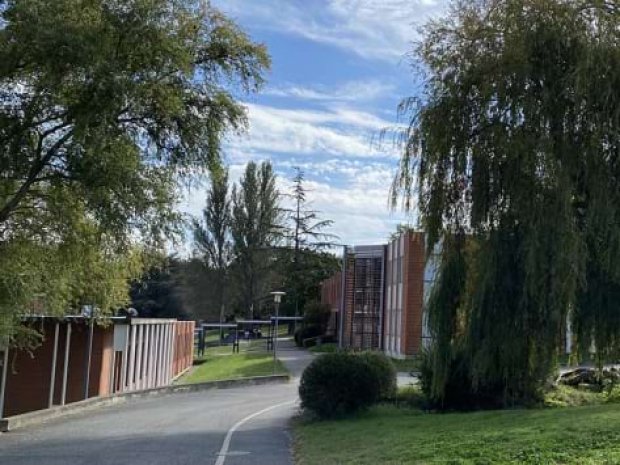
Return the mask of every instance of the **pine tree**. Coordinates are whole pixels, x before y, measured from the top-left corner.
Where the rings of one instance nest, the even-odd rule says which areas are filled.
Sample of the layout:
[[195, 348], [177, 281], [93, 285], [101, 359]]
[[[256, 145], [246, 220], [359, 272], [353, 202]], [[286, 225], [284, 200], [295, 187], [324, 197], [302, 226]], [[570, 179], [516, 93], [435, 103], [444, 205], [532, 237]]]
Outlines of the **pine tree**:
[[332, 226], [333, 220], [321, 220], [319, 211], [310, 209], [308, 205], [307, 190], [304, 184], [304, 173], [300, 168], [296, 168], [296, 174], [293, 180], [292, 197], [294, 201], [294, 208], [288, 211], [289, 221], [293, 224], [289, 234], [293, 248], [293, 253], [289, 275], [290, 287], [293, 291], [293, 299], [295, 307], [295, 316], [299, 316], [301, 307], [305, 300], [303, 274], [309, 272], [306, 257], [312, 254], [329, 248], [335, 245], [336, 235], [324, 232], [325, 229]]

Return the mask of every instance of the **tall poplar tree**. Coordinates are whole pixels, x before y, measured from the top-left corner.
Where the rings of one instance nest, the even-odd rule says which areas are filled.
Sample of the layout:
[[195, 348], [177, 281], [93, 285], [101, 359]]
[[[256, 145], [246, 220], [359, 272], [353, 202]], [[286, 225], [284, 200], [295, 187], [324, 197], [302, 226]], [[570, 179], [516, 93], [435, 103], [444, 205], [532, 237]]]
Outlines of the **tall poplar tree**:
[[229, 275], [229, 266], [232, 259], [231, 220], [231, 202], [228, 181], [228, 169], [221, 173], [214, 173], [207, 196], [206, 206], [203, 212], [203, 221], [194, 223], [194, 241], [207, 266], [214, 272], [215, 276], [216, 303], [220, 317], [220, 323], [224, 322], [225, 308], [225, 298]]
[[258, 308], [261, 299], [270, 291], [268, 287], [275, 262], [275, 254], [283, 235], [282, 224], [282, 211], [279, 203], [280, 195], [276, 187], [276, 177], [270, 162], [262, 162], [259, 166], [254, 162], [249, 162], [239, 183], [232, 188], [232, 224], [231, 229], [233, 240], [234, 261], [243, 310], [249, 317], [253, 317]]
[[567, 319], [572, 319], [578, 346], [587, 351], [592, 340], [599, 355], [617, 354], [620, 348], [620, 181], [620, 5], [604, 0], [470, 0], [455, 2], [446, 18], [429, 23], [415, 52], [426, 74], [424, 96], [404, 102], [402, 107], [411, 117], [399, 173], [395, 180], [394, 193], [418, 208], [429, 237], [429, 250], [441, 242], [443, 257], [439, 278], [429, 303], [429, 321], [433, 336], [431, 396], [443, 400], [456, 358], [466, 365], [466, 382], [473, 391], [490, 393], [505, 404], [537, 399], [553, 367]]

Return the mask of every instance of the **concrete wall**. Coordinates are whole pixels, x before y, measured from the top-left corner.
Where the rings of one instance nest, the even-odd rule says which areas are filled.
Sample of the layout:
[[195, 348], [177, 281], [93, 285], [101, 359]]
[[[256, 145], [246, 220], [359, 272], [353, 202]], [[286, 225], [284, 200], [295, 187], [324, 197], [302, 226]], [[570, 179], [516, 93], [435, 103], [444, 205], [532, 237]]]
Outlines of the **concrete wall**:
[[403, 313], [403, 284], [404, 280], [403, 265], [405, 258], [404, 236], [402, 236], [396, 240], [391, 241], [387, 246], [386, 257], [385, 301], [384, 308], [384, 325], [383, 348], [385, 352], [392, 356], [397, 356], [401, 355], [403, 342], [400, 328], [402, 327], [404, 318]]

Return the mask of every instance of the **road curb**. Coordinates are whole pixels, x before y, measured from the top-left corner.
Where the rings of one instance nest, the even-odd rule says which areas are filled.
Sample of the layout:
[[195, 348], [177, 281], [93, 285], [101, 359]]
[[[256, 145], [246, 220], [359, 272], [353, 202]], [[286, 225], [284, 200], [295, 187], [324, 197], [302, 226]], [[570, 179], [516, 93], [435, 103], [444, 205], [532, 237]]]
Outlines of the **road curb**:
[[93, 398], [51, 408], [0, 419], [0, 432], [8, 432], [16, 429], [34, 425], [97, 408], [123, 403], [131, 399], [152, 397], [180, 393], [185, 393], [254, 385], [277, 384], [289, 382], [290, 378], [288, 374], [263, 376], [224, 380], [219, 380], [208, 382], [192, 384], [180, 384], [123, 393], [111, 396]]

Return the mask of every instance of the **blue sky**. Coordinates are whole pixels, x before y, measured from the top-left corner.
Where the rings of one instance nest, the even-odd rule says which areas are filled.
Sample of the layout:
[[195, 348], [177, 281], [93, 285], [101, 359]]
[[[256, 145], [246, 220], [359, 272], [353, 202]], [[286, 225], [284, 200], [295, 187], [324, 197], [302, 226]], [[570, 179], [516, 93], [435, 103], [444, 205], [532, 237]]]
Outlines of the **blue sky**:
[[[382, 129], [395, 126], [397, 105], [402, 98], [415, 94], [417, 87], [407, 55], [416, 36], [416, 26], [424, 23], [429, 17], [441, 14], [445, 7], [445, 0], [214, 0], [212, 4], [233, 19], [256, 41], [266, 44], [273, 61], [267, 84], [260, 94], [243, 98], [248, 110], [250, 127], [247, 134], [230, 137], [226, 144], [226, 161], [230, 166], [232, 179], [238, 178], [248, 160], [271, 160], [278, 175], [280, 190], [287, 191], [296, 165], [305, 171], [312, 208], [320, 210], [323, 217], [334, 220], [333, 232], [339, 236], [342, 243], [354, 245], [384, 242], [399, 222], [408, 222], [408, 216], [401, 212], [391, 212], [389, 208], [389, 188], [398, 160], [398, 151], [389, 143], [379, 145], [374, 142]], [[182, 209], [197, 215], [203, 206], [204, 193], [193, 191]]]

